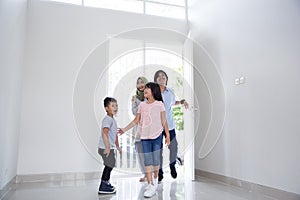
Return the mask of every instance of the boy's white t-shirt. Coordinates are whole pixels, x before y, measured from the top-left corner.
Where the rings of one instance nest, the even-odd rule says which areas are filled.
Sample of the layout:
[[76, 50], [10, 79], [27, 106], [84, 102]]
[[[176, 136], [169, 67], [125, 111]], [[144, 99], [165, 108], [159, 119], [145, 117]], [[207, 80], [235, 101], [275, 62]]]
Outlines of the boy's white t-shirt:
[[109, 128], [108, 135], [109, 143], [110, 145], [110, 149], [116, 149], [116, 143], [115, 145], [117, 133], [117, 125], [116, 120], [108, 115], [107, 115], [103, 118], [102, 122], [101, 131], [100, 140], [99, 138], [98, 148], [104, 149], [106, 148], [105, 145], [103, 138], [103, 128]]
[[141, 102], [139, 105], [137, 114], [138, 113], [142, 114], [141, 115], [140, 121], [138, 125], [139, 132], [141, 137], [141, 139], [154, 139], [156, 138], [162, 133], [163, 127], [161, 119], [161, 112], [165, 111], [165, 109], [164, 104], [160, 101], [154, 101], [153, 103]]

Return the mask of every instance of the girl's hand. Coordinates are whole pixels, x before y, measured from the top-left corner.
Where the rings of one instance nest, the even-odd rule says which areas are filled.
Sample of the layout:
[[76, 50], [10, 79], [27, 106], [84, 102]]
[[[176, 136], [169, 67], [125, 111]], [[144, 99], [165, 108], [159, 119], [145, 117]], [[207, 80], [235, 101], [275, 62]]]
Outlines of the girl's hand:
[[125, 133], [124, 128], [118, 128], [117, 131], [118, 134], [121, 135]]
[[170, 144], [170, 137], [166, 137], [165, 139], [165, 143], [168, 147]]
[[117, 147], [117, 149], [119, 152], [119, 154], [122, 154], [122, 149], [119, 147]]
[[110, 153], [110, 149], [108, 148], [106, 148], [103, 153], [105, 155], [107, 156], [105, 157], [108, 157]]

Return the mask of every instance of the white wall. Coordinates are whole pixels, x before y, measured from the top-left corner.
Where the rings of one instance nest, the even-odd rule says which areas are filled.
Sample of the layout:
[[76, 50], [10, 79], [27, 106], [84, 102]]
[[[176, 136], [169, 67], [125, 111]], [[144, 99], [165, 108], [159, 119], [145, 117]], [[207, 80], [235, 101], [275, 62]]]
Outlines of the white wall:
[[27, 0], [1, 0], [0, 3], [0, 76], [0, 154], [0, 189], [5, 185], [16, 175], [17, 169], [17, 163], [19, 139], [20, 111], [21, 74], [23, 65], [23, 51], [25, 35], [26, 15]]
[[[198, 133], [196, 148], [196, 168], [202, 170], [288, 191], [300, 194], [300, 136], [299, 132], [300, 128], [300, 92], [299, 88], [300, 62], [299, 58], [300, 46], [300, 5], [298, 0], [260, 0], [248, 1], [230, 0], [226, 1], [216, 0], [211, 1], [203, 0], [190, 2], [190, 22], [192, 33], [192, 37], [203, 45], [216, 63], [223, 79], [226, 97], [226, 104], [227, 114], [223, 131], [220, 139], [210, 154], [201, 161], [198, 157], [199, 147], [204, 133]], [[246, 83], [241, 85], [234, 85], [234, 79], [240, 76], [246, 76]], [[207, 117], [199, 125], [206, 128], [209, 114], [203, 113]], [[202, 60], [197, 58], [195, 65], [202, 66]], [[201, 90], [195, 91], [201, 101]], [[208, 96], [203, 96], [203, 101], [207, 101]], [[194, 54], [194, 58], [199, 55]]]
[[[99, 48], [92, 52], [98, 46], [110, 35], [137, 28], [150, 27], [166, 28], [182, 32], [186, 32], [187, 27], [184, 21], [173, 20], [165, 18], [146, 16], [137, 14], [77, 6], [33, 0], [29, 2], [28, 15], [28, 31], [26, 55], [26, 68], [24, 72], [24, 81], [22, 93], [22, 114], [18, 174], [29, 174], [98, 171], [102, 169], [98, 162], [88, 153], [78, 136], [75, 128], [79, 128], [80, 134], [99, 134], [95, 121], [93, 96], [91, 96], [97, 84], [97, 79], [105, 68], [107, 54]], [[76, 110], [77, 114], [89, 116], [75, 126], [72, 107], [74, 84], [77, 88], [74, 92], [75, 99], [74, 103], [81, 106]], [[82, 74], [78, 77], [82, 84], [76, 86], [76, 79], [78, 71]], [[90, 67], [79, 71], [82, 65]], [[102, 55], [101, 58], [94, 55]], [[97, 145], [93, 151], [97, 151]], [[89, 141], [96, 144], [97, 142]], [[77, 91], [85, 91], [80, 93]]]

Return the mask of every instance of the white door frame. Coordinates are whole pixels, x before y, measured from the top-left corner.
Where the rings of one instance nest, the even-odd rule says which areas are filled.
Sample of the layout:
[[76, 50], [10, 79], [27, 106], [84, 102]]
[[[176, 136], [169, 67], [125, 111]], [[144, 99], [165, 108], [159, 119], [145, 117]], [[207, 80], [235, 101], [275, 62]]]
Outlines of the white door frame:
[[185, 41], [183, 47], [184, 70], [184, 96], [187, 102], [189, 103], [190, 109], [185, 110], [184, 119], [184, 123], [185, 145], [184, 163], [185, 167], [185, 180], [195, 180], [195, 172], [194, 149], [194, 135], [195, 137], [194, 128], [194, 111], [193, 107], [194, 103], [194, 71], [192, 61], [193, 63], [193, 43], [188, 34], [188, 36]]

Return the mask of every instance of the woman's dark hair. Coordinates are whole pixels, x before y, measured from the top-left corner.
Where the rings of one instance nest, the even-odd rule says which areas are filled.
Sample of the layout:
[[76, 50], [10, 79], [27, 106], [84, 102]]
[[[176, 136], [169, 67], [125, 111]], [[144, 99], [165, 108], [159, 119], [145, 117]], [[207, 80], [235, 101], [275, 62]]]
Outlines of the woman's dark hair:
[[153, 96], [155, 100], [160, 101], [164, 102], [163, 101], [162, 96], [160, 88], [158, 84], [153, 82], [148, 82], [145, 86], [145, 88], [150, 88]]
[[165, 71], [161, 70], [160, 70], [156, 71], [156, 72], [154, 76], [154, 80], [155, 84], [157, 81], [157, 79], [160, 73], [163, 73], [166, 77], [166, 84], [167, 86], [168, 78], [168, 77]]

